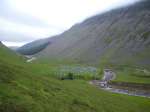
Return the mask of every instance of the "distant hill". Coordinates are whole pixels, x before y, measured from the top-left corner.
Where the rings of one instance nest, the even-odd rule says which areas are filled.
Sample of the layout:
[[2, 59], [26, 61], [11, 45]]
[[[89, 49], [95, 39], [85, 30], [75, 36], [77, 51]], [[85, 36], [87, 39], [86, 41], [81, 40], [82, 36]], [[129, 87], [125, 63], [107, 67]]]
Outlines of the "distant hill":
[[37, 40], [27, 44], [15, 50], [18, 52], [24, 55], [32, 55], [39, 52], [45, 48], [47, 47], [47, 44], [48, 46], [51, 42], [50, 43], [49, 39], [39, 39], [41, 40]]
[[17, 46], [9, 46], [9, 48], [16, 51], [19, 47]]

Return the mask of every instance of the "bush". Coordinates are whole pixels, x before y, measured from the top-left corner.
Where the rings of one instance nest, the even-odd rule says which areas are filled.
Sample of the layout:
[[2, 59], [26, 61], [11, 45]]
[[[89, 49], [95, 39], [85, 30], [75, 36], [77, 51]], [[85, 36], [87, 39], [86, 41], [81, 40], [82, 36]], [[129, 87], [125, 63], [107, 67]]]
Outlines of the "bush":
[[74, 78], [74, 77], [73, 73], [70, 73], [70, 72], [66, 75], [64, 75], [59, 78], [62, 80], [67, 80], [65, 79], [69, 80], [73, 80]]
[[75, 79], [74, 78], [74, 77], [73, 73], [68, 73], [67, 78], [71, 80]]

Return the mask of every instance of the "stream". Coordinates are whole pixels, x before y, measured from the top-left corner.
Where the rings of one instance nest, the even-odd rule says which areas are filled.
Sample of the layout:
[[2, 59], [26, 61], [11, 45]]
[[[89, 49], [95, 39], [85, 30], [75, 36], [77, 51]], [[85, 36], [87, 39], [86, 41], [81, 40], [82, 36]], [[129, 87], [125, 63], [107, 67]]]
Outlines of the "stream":
[[113, 71], [109, 69], [105, 69], [104, 71], [104, 75], [102, 79], [103, 80], [94, 80], [90, 81], [90, 84], [94, 85], [101, 89], [111, 92], [116, 93], [125, 94], [133, 96], [137, 96], [150, 98], [150, 91], [148, 90], [134, 88], [130, 87], [125, 87], [127, 88], [123, 87], [120, 87], [113, 85], [107, 83], [112, 80], [116, 77], [116, 75]]
[[36, 60], [36, 57], [30, 56], [26, 56], [27, 58], [26, 62], [28, 63], [33, 61]]

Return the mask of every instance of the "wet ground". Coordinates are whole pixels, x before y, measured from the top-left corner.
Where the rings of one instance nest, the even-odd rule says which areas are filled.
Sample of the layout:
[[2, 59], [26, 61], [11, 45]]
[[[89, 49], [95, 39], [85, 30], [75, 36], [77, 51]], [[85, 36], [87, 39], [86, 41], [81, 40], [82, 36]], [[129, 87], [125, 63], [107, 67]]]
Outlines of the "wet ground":
[[105, 82], [98, 80], [94, 80], [89, 82], [91, 83], [89, 84], [92, 84], [96, 86], [101, 89], [111, 92], [116, 93], [125, 94], [135, 96], [147, 97], [150, 98], [150, 91], [145, 90], [141, 90], [140, 88], [140, 90], [131, 88], [130, 87], [126, 88], [122, 87], [123, 88], [120, 87], [108, 85], [104, 86], [106, 84], [102, 84]]
[[102, 79], [103, 80], [94, 80], [90, 81], [90, 84], [92, 84], [100, 88], [101, 89], [111, 92], [116, 93], [125, 94], [135, 96], [147, 97], [150, 98], [150, 88], [148, 89], [146, 89], [142, 88], [144, 89], [135, 88], [128, 86], [124, 87], [126, 86], [121, 86], [120, 84], [120, 86], [113, 84], [112, 86], [109, 82], [115, 78], [116, 76], [116, 74], [111, 70], [107, 69], [105, 70], [104, 71], [104, 75]]

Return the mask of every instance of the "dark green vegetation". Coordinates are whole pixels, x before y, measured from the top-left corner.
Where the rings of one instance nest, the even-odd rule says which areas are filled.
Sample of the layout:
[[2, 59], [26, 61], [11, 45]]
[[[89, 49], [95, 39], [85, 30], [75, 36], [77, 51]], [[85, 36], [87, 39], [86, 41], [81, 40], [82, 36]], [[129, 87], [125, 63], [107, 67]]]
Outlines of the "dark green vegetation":
[[55, 77], [62, 80], [67, 79], [73, 79], [71, 80], [76, 79], [91, 80], [99, 79], [102, 77], [98, 74], [99, 70], [98, 72], [97, 68], [88, 66], [74, 65], [64, 66], [60, 65], [62, 66], [56, 67], [53, 69], [53, 73], [51, 74], [54, 74]]
[[39, 52], [45, 48], [48, 47], [46, 46], [50, 44], [50, 43], [49, 39], [40, 39], [42, 40], [38, 40], [25, 45], [15, 50], [18, 52], [24, 55], [31, 55], [35, 54]]
[[[14, 53], [4, 46], [0, 44], [0, 112], [78, 112], [121, 112], [119, 111], [126, 112], [142, 112], [140, 111], [149, 112], [150, 110], [150, 104], [149, 99], [140, 97], [135, 97], [126, 95], [116, 94], [111, 93], [100, 90], [90, 85], [86, 81], [82, 80], [61, 80], [57, 78], [52, 74], [55, 66], [53, 66], [35, 63], [25, 63], [25, 59], [21, 56], [15, 53]], [[73, 77], [70, 74], [69, 77]]]

